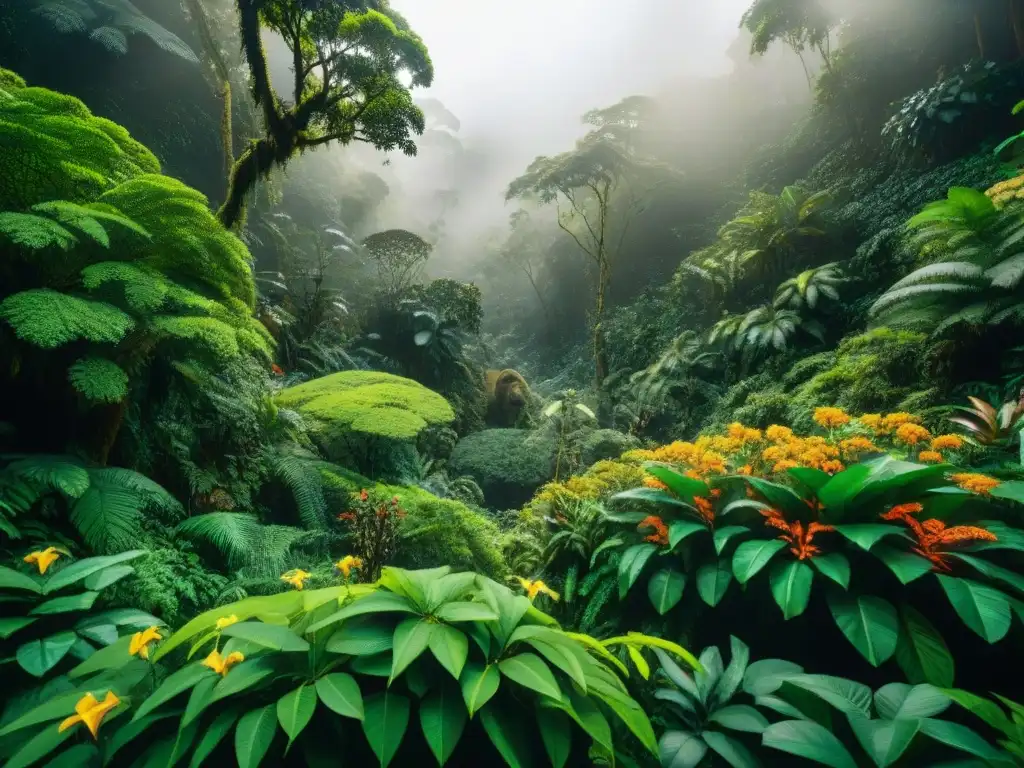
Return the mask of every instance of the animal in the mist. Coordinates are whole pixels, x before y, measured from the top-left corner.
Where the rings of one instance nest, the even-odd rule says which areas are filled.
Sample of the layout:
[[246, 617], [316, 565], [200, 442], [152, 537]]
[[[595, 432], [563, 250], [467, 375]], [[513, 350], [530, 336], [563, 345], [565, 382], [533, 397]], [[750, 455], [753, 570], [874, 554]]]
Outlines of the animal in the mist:
[[530, 395], [527, 383], [520, 373], [511, 369], [487, 370], [485, 376], [485, 391], [487, 403], [486, 417], [488, 425], [495, 427], [510, 427], [515, 426], [521, 414], [527, 406]]

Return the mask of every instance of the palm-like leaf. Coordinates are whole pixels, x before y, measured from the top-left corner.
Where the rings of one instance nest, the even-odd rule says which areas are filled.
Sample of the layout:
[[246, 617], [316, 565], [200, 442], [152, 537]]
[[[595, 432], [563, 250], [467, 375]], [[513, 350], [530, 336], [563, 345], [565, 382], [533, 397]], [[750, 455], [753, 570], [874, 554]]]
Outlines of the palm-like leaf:
[[788, 307], [798, 310], [804, 306], [814, 309], [822, 297], [834, 301], [839, 299], [839, 293], [836, 287], [845, 281], [845, 277], [836, 263], [831, 263], [807, 270], [779, 285], [773, 303], [777, 309]]

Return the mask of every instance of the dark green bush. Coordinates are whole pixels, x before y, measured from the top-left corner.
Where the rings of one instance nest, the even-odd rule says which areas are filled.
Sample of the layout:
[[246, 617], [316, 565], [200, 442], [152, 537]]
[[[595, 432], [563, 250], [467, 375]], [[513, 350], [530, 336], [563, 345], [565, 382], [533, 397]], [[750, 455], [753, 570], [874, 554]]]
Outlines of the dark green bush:
[[491, 508], [506, 509], [523, 505], [531, 498], [535, 490], [554, 476], [554, 457], [556, 448], [553, 439], [545, 435], [517, 429], [491, 429], [472, 434], [460, 441], [451, 457], [449, 465], [452, 474], [471, 476], [482, 489], [487, 503]]

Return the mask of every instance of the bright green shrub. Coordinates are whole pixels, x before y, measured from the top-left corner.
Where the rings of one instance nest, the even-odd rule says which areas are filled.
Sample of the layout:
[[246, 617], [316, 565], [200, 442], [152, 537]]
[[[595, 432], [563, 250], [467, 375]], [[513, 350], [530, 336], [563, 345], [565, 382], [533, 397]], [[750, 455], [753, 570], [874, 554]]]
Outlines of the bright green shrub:
[[482, 489], [488, 505], [498, 509], [507, 509], [520, 506], [529, 500], [535, 490], [554, 476], [555, 442], [550, 436], [519, 429], [489, 429], [464, 437], [456, 447], [449, 462], [451, 474], [471, 476]]
[[503, 578], [507, 571], [501, 552], [501, 537], [497, 526], [484, 514], [455, 499], [442, 499], [420, 488], [376, 484], [364, 477], [333, 468], [323, 470], [324, 487], [330, 509], [336, 513], [347, 510], [349, 496], [365, 488], [386, 496], [398, 496], [406, 517], [401, 520], [395, 565], [412, 568], [438, 567], [444, 565], [459, 569], [472, 570], [496, 578]]
[[76, 687], [0, 729], [11, 747], [9, 766], [25, 766], [61, 748], [61, 758], [87, 760], [97, 749], [90, 741], [79, 752], [64, 758], [58, 725], [87, 693], [109, 710], [97, 726], [98, 747], [108, 756], [117, 743], [117, 762], [174, 763], [177, 757], [193, 765], [318, 765], [337, 760], [340, 743], [351, 765], [583, 765], [593, 758], [611, 759], [627, 746], [651, 755], [657, 754], [656, 737], [645, 713], [631, 696], [620, 676], [629, 672], [605, 647], [590, 637], [566, 633], [530, 600], [491, 580], [472, 573], [451, 573], [450, 567], [423, 571], [386, 569], [378, 585], [344, 585], [319, 590], [294, 590], [276, 596], [252, 598], [203, 613], [166, 640], [155, 640], [149, 663], [130, 656], [123, 646], [93, 663], [88, 674], [79, 673]]

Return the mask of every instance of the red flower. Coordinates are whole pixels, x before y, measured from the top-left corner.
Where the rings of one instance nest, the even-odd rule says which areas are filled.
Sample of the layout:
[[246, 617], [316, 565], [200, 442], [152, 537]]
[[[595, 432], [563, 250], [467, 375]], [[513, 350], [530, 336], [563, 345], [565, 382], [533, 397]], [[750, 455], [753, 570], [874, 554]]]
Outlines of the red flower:
[[337, 515], [337, 520], [348, 521], [352, 521], [356, 519], [356, 514], [353, 512], [344, 512]]
[[360, 493], [360, 500], [364, 502], [368, 500], [368, 492], [366, 489], [362, 489]]
[[281, 367], [276, 364], [272, 364], [271, 369], [274, 375], [283, 376], [285, 372]]

